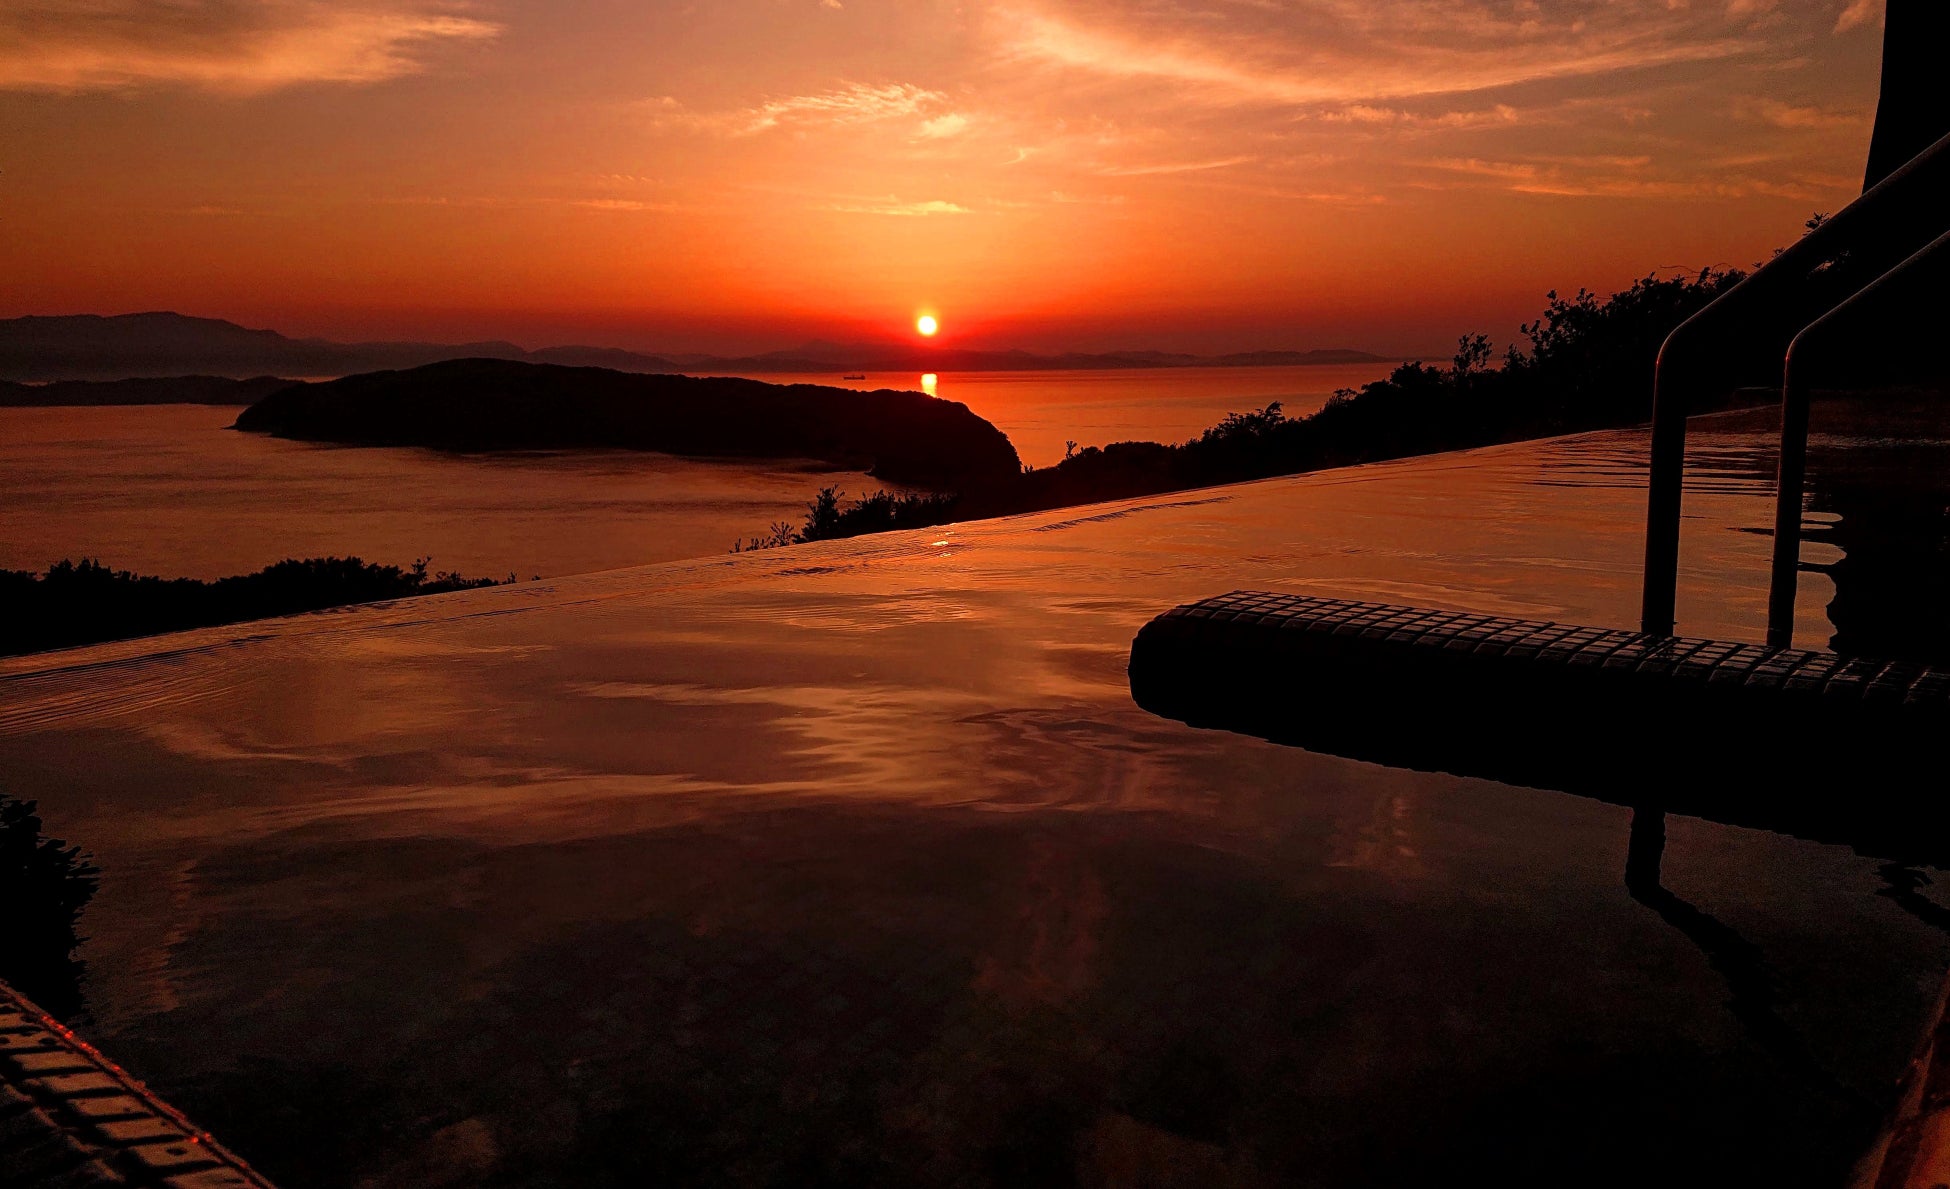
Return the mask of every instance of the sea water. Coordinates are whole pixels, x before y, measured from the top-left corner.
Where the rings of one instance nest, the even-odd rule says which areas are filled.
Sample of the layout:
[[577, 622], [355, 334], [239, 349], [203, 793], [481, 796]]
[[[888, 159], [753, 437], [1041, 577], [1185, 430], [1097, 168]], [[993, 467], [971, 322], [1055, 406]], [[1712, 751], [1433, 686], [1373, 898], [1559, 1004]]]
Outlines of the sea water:
[[[798, 524], [812, 495], [827, 485], [856, 496], [892, 486], [857, 472], [827, 470], [811, 463], [683, 459], [639, 452], [590, 451], [460, 455], [415, 448], [347, 447], [286, 441], [229, 430], [235, 407], [179, 406], [0, 409], [0, 568], [39, 570], [63, 558], [93, 557], [110, 566], [159, 575], [210, 578], [254, 570], [286, 557], [350, 555], [397, 565], [430, 555], [435, 568], [490, 575], [554, 576], [715, 554], [782, 521]], [[1181, 441], [1224, 417], [1279, 400], [1291, 415], [1315, 409], [1336, 389], [1378, 378], [1390, 365], [1272, 368], [1133, 369], [1127, 371], [943, 373], [927, 381], [918, 373], [876, 373], [855, 381], [831, 374], [761, 377], [774, 382], [812, 382], [859, 388], [931, 389], [987, 418], [1011, 438], [1026, 463], [1043, 467], [1061, 460], [1068, 440], [1087, 445], [1133, 439]]]

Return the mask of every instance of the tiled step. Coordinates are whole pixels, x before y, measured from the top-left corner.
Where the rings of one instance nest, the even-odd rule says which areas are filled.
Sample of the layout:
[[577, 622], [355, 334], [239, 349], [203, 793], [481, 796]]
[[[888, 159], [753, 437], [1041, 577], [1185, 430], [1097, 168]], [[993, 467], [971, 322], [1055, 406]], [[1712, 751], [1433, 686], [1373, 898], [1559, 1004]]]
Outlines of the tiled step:
[[92, 1189], [269, 1189], [269, 1183], [137, 1081], [19, 994], [0, 983], [0, 1189], [33, 1186]]

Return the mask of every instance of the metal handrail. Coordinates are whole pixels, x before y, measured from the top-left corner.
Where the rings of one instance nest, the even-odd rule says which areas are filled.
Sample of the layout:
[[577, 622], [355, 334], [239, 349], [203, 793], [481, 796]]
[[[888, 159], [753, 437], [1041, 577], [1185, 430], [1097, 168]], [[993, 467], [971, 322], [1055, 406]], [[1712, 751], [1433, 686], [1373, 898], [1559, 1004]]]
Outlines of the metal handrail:
[[1807, 358], [1834, 329], [1950, 254], [1949, 231], [1871, 282], [1800, 331], [1787, 349], [1783, 371], [1783, 397], [1776, 511], [1768, 606], [1767, 643], [1774, 648], [1791, 646], [1798, 578], [1802, 500], [1812, 388], [1808, 379]]
[[1797, 277], [1806, 278], [1816, 267], [1875, 240], [1864, 232], [1880, 232], [1885, 255], [1898, 255], [1895, 261], [1869, 259], [1862, 288], [1910, 257], [1922, 243], [1943, 231], [1945, 205], [1942, 196], [1950, 194], [1950, 138], [1948, 134], [1674, 329], [1663, 343], [1656, 364], [1641, 619], [1642, 632], [1670, 636], [1674, 624], [1687, 415], [1693, 403], [1686, 386], [1675, 374], [1681, 365], [1700, 361], [1696, 350], [1701, 334], [1735, 310], [1759, 298], [1780, 295]]

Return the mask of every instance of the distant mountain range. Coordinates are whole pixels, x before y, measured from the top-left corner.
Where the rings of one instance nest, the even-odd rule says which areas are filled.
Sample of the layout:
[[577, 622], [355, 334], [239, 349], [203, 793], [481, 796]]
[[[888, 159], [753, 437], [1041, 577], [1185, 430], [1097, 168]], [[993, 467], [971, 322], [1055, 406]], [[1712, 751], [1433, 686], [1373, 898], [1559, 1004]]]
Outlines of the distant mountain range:
[[[529, 350], [503, 340], [448, 344], [417, 342], [341, 343], [317, 338], [295, 339], [274, 331], [249, 329], [224, 320], [158, 312], [120, 315], [31, 316], [0, 320], [0, 382], [116, 381], [134, 378], [201, 376], [237, 379], [271, 376], [318, 378], [409, 368], [451, 359], [479, 358], [603, 368], [638, 373], [736, 373], [911, 372], [1307, 365], [1386, 362], [1387, 358], [1355, 350], [1261, 351], [1212, 356], [1146, 351], [1042, 355], [1019, 350], [989, 351], [882, 344], [814, 341], [797, 348], [738, 357], [686, 354], [652, 354], [594, 346], [566, 346]], [[124, 403], [103, 392], [81, 401], [30, 401], [0, 390], [0, 403]]]

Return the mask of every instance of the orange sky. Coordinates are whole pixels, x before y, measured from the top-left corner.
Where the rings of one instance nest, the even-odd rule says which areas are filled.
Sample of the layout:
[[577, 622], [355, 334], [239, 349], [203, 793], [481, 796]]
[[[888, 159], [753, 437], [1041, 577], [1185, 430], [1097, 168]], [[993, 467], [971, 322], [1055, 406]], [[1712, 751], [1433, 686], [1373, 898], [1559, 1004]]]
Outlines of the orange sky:
[[967, 346], [1432, 349], [1473, 328], [1508, 337], [1551, 288], [1614, 288], [1655, 267], [1754, 262], [1858, 190], [1874, 99], [1882, 12], [1878, 0], [966, 0], [363, 0], [8, 0], [0, 6], [0, 315], [172, 309], [327, 337], [511, 338], [531, 347], [567, 341], [725, 351], [902, 333], [924, 305], [942, 315], [941, 342]]

